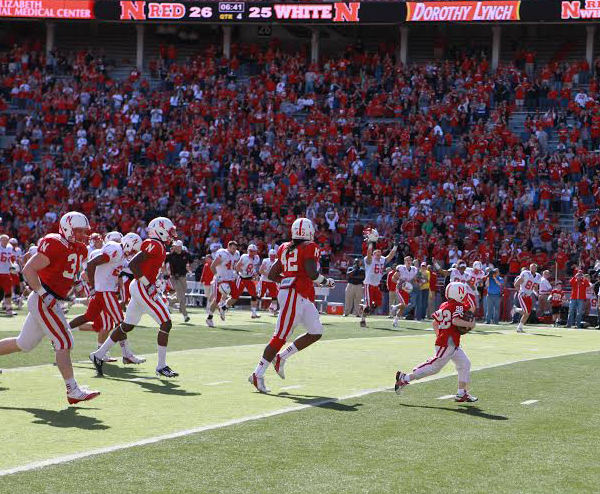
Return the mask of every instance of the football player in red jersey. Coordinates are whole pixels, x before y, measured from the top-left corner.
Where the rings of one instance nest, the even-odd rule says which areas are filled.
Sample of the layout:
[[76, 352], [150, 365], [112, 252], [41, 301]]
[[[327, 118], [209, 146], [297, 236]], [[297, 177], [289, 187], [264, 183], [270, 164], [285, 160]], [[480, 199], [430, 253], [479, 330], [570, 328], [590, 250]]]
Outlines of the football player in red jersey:
[[159, 330], [157, 338], [158, 352], [158, 363], [156, 369], [157, 375], [170, 378], [178, 376], [166, 363], [166, 355], [169, 333], [172, 327], [168, 305], [158, 291], [156, 286], [156, 282], [164, 263], [166, 256], [166, 245], [176, 239], [176, 228], [170, 219], [163, 217], [159, 217], [152, 220], [148, 226], [148, 238], [142, 242], [140, 252], [133, 257], [129, 263], [129, 267], [133, 273], [135, 279], [130, 286], [131, 299], [128, 305], [123, 322], [112, 332], [110, 336], [97, 351], [90, 353], [90, 359], [96, 368], [98, 375], [103, 375], [103, 358], [110, 349], [116, 342], [124, 340], [129, 332], [138, 324], [143, 314], [149, 314], [159, 325]]
[[470, 307], [466, 301], [469, 290], [465, 283], [457, 282], [452, 282], [447, 285], [445, 293], [447, 301], [441, 304], [439, 308], [432, 316], [434, 329], [436, 333], [435, 350], [435, 356], [414, 368], [412, 374], [406, 374], [400, 371], [396, 373], [395, 391], [399, 395], [403, 388], [411, 381], [438, 373], [451, 359], [455, 363], [458, 375], [458, 391], [454, 401], [461, 402], [475, 402], [478, 398], [469, 394], [467, 388], [470, 381], [470, 360], [460, 346], [461, 333], [458, 328], [466, 328], [471, 329], [476, 326], [474, 321], [462, 319], [464, 315]]
[[[313, 241], [315, 229], [311, 221], [306, 218], [298, 218], [293, 223], [291, 229], [291, 241], [281, 245], [277, 252], [277, 259], [269, 271], [269, 279], [279, 284], [278, 301], [281, 309], [273, 336], [267, 345], [255, 370], [248, 379], [260, 393], [269, 393], [264, 382], [264, 375], [270, 363], [274, 360], [274, 369], [281, 378], [285, 380], [284, 365], [289, 357], [320, 340], [323, 330], [318, 311], [314, 303], [315, 297], [314, 282], [330, 287], [335, 285], [334, 279], [324, 277], [318, 270], [319, 248]], [[283, 351], [279, 352], [297, 324], [301, 324], [307, 329], [306, 333], [299, 337]]]
[[73, 337], [63, 313], [62, 303], [72, 288], [76, 277], [87, 254], [86, 244], [89, 233], [89, 223], [85, 215], [77, 212], [70, 212], [61, 217], [59, 234], [47, 234], [39, 243], [38, 252], [31, 257], [23, 269], [23, 275], [32, 291], [27, 301], [28, 313], [19, 337], [0, 340], [0, 356], [21, 351], [27, 352], [35, 348], [45, 335], [49, 337], [55, 350], [57, 365], [66, 384], [68, 402], [72, 404], [96, 398], [100, 393], [79, 386], [74, 378], [70, 352], [73, 345]]

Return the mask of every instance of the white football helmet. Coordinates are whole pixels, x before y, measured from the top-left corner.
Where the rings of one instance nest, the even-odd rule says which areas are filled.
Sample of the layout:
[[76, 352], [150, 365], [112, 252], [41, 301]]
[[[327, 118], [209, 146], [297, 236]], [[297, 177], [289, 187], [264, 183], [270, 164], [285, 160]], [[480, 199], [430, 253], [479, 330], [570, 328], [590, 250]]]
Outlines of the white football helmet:
[[177, 238], [176, 230], [175, 226], [171, 220], [165, 217], [158, 217], [149, 222], [148, 228], [148, 234], [150, 238], [161, 240], [163, 242], [168, 243]]
[[124, 235], [121, 242], [125, 255], [129, 256], [136, 253], [140, 251], [142, 240], [140, 236], [135, 233], [131, 232]]
[[473, 264], [473, 269], [480, 270], [482, 270], [482, 263], [479, 261], [475, 261]]
[[258, 249], [256, 245], [254, 244], [249, 244], [247, 248], [248, 251], [251, 251], [258, 252]]
[[270, 258], [271, 256], [275, 256], [277, 255], [277, 251], [274, 249], [270, 249], [268, 254]]
[[314, 239], [315, 229], [312, 221], [307, 218], [297, 218], [293, 223], [291, 229], [291, 239], [306, 240], [311, 241]]
[[410, 293], [413, 291], [413, 285], [409, 282], [404, 282], [402, 286], [403, 291]]
[[456, 282], [451, 282], [446, 286], [445, 293], [446, 299], [450, 300], [454, 300], [460, 303], [462, 303], [466, 297], [468, 292], [467, 287], [464, 283]]
[[107, 233], [104, 238], [105, 242], [112, 241], [119, 243], [121, 243], [123, 238], [123, 236], [120, 232], [116, 231], [112, 231], [108, 233]]
[[79, 212], [72, 211], [63, 215], [60, 220], [59, 229], [60, 234], [69, 242], [78, 242], [87, 243], [89, 239], [90, 227], [89, 221], [85, 215]]

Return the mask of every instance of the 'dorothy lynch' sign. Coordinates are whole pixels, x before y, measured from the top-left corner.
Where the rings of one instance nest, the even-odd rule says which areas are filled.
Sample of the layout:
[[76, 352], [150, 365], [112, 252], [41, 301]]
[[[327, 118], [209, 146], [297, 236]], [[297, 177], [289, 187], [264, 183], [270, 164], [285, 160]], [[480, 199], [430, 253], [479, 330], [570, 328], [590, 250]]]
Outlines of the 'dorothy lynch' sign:
[[519, 20], [519, 1], [432, 1], [430, 2], [406, 2], [407, 10], [406, 21], [411, 22], [491, 22], [514, 21]]

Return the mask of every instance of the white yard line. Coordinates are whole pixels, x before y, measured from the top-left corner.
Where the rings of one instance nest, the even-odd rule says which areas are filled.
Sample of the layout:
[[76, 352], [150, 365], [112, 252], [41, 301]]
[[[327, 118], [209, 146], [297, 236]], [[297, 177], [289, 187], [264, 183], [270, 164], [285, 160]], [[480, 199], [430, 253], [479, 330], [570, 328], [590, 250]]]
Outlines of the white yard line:
[[520, 403], [523, 405], [529, 405], [539, 402], [539, 400], [527, 400], [523, 402]]
[[440, 400], [445, 400], [450, 399], [455, 397], [455, 395], [449, 394], [451, 395], [446, 395], [438, 397], [437, 399]]
[[298, 389], [303, 387], [303, 385], [292, 385], [288, 386], [285, 386], [279, 389], [281, 390], [285, 390]]
[[231, 383], [232, 381], [227, 380], [225, 381], [220, 381], [208, 383], [203, 384], [206, 386], [217, 386], [223, 384]]
[[[40, 461], [34, 462], [0, 471], [0, 477], [17, 473], [24, 472], [73, 461], [93, 456], [146, 445], [210, 430], [218, 429], [293, 412], [323, 405], [329, 403], [357, 398], [380, 392], [388, 391], [390, 387], [382, 387], [373, 389], [362, 390], [356, 393], [336, 398], [328, 398], [305, 404], [287, 407], [269, 412], [234, 419], [220, 423], [193, 428], [131, 442], [100, 448]], [[582, 352], [574, 352], [557, 355], [515, 360], [481, 367], [472, 371], [480, 371], [518, 363], [589, 353], [593, 353], [597, 351], [584, 351]], [[412, 385], [424, 382], [446, 378], [457, 373], [447, 375], [430, 377], [414, 383]]]

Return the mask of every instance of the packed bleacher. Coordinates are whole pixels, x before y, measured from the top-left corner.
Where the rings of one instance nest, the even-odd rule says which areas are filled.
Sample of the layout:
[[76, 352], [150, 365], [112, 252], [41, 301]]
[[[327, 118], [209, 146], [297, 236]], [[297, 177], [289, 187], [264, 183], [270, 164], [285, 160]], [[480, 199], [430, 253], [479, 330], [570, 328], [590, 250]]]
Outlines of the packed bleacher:
[[[599, 63], [557, 62], [535, 67], [533, 54], [523, 52], [492, 74], [485, 56], [457, 52], [450, 60], [404, 67], [396, 63], [393, 46], [382, 45], [370, 53], [357, 45], [312, 65], [303, 53], [287, 53], [274, 42], [264, 49], [256, 45], [232, 45], [232, 59], [223, 58], [216, 46], [209, 46], [190, 59], [179, 61], [176, 46], [161, 46], [160, 56], [151, 62], [147, 77], [134, 70], [126, 80], [112, 80], [103, 57], [89, 51], [68, 52], [56, 50], [47, 57], [41, 42], [19, 42], [0, 56], [0, 132], [15, 139], [5, 141], [0, 167], [2, 228], [27, 246], [53, 227], [62, 212], [73, 209], [84, 211], [98, 230], [142, 231], [149, 218], [162, 214], [173, 218], [190, 252], [202, 256], [211, 244], [235, 239], [242, 244], [256, 242], [263, 255], [269, 246], [280, 241], [297, 214], [307, 214], [318, 226], [317, 240], [334, 267], [345, 268], [346, 254], [360, 253], [363, 228], [374, 225], [382, 235], [382, 249], [399, 242], [401, 252], [447, 265], [461, 257], [492, 262], [513, 275], [534, 259], [543, 267], [555, 263], [561, 273], [573, 264], [589, 266], [599, 259], [598, 242], [600, 188], [596, 170], [600, 162], [600, 113], [598, 106]], [[510, 128], [511, 116], [529, 110], [521, 125]]]

